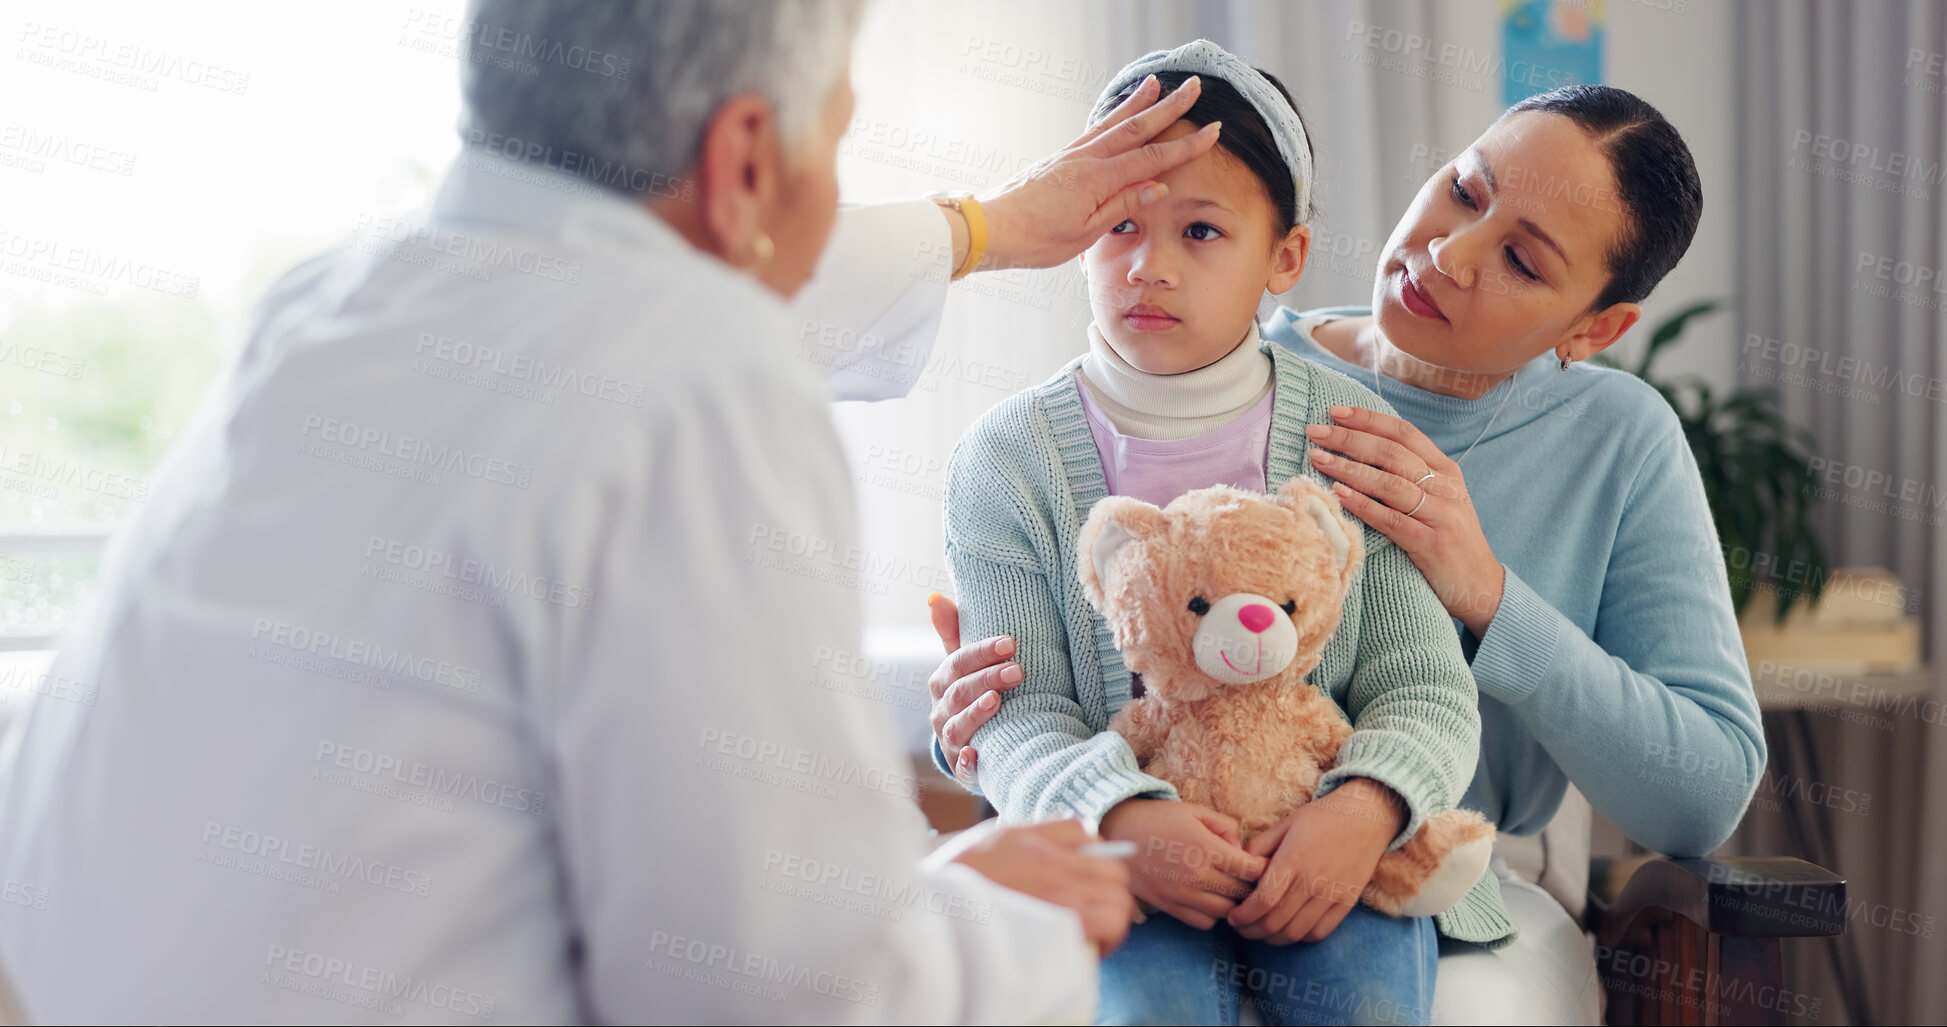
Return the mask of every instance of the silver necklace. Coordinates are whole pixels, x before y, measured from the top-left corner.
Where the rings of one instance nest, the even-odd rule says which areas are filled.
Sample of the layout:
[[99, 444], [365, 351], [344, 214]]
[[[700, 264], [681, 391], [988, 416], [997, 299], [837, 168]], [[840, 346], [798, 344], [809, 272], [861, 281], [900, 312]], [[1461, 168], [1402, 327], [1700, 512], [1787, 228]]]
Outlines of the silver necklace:
[[[1496, 407], [1487, 422], [1473, 441], [1461, 455], [1455, 459], [1456, 467], [1460, 465], [1485, 436], [1514, 392], [1513, 387], [1521, 371], [1525, 369], [1525, 365], [1507, 378], [1504, 383], [1508, 386], [1507, 393]], [[1381, 374], [1378, 368], [1380, 359], [1375, 345], [1372, 370], [1374, 379], [1374, 393], [1383, 399], [1380, 384]]]

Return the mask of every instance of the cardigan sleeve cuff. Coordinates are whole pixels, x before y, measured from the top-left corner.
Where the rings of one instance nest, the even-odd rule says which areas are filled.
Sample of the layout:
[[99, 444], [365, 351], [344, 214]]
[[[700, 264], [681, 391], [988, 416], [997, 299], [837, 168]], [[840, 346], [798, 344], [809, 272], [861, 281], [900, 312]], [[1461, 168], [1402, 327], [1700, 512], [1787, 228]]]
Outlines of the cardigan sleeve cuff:
[[1102, 817], [1122, 801], [1133, 798], [1174, 800], [1180, 798], [1174, 786], [1163, 780], [1138, 771], [1103, 763], [1076, 776], [1064, 790], [1061, 802], [1068, 810], [1087, 821], [1091, 829], [1098, 828]]
[[1564, 623], [1564, 617], [1511, 570], [1507, 568], [1502, 601], [1476, 651], [1471, 665], [1479, 692], [1507, 704], [1517, 704], [1532, 696], [1552, 666]]
[[1401, 847], [1418, 831], [1428, 814], [1444, 807], [1437, 797], [1452, 791], [1441, 770], [1430, 763], [1422, 744], [1393, 732], [1372, 731], [1354, 733], [1340, 750], [1337, 764], [1322, 776], [1312, 799], [1321, 798], [1352, 778], [1368, 778], [1386, 786], [1399, 795], [1406, 805], [1407, 820], [1389, 845], [1389, 850]]

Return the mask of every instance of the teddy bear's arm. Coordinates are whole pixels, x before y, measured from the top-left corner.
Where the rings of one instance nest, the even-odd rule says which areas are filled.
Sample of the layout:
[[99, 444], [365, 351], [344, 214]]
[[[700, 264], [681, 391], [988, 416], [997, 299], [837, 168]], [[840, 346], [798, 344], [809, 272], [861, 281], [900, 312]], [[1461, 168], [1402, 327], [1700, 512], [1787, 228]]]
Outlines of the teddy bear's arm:
[[1156, 705], [1148, 700], [1136, 699], [1125, 705], [1112, 720], [1110, 728], [1123, 736], [1133, 751], [1140, 765], [1148, 762], [1167, 737], [1168, 728], [1163, 718], [1157, 715]]

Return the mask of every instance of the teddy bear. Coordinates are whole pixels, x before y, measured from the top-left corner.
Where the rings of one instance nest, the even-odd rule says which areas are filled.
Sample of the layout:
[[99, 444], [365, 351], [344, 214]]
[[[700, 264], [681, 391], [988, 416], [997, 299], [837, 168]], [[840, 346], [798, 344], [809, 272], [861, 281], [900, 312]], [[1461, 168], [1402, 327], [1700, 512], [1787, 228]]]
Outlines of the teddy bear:
[[[1269, 496], [1221, 485], [1188, 492], [1162, 508], [1124, 495], [1104, 498], [1092, 508], [1078, 541], [1079, 579], [1089, 603], [1105, 618], [1140, 694], [1118, 712], [1109, 726], [1128, 740], [1145, 772], [1172, 783], [1184, 799], [1235, 817], [1244, 840], [1271, 827], [1309, 800], [1353, 728], [1333, 700], [1306, 681], [1340, 621], [1343, 601], [1364, 559], [1361, 531], [1342, 514], [1336, 496], [1301, 474]], [[1495, 830], [1477, 811], [1451, 810], [1427, 816], [1408, 842], [1382, 855], [1361, 899], [1370, 907], [1392, 916], [1429, 916], [1451, 907], [1479, 881], [1490, 856]]]

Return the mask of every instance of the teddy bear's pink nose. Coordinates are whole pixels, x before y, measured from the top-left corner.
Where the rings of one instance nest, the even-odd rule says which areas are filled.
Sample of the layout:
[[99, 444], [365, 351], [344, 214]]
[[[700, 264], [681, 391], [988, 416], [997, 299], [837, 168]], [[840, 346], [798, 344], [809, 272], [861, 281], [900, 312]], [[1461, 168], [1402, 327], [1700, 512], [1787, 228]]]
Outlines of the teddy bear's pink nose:
[[1239, 620], [1247, 629], [1254, 633], [1261, 633], [1270, 627], [1274, 621], [1275, 614], [1271, 607], [1263, 604], [1251, 604], [1241, 608], [1238, 613]]

